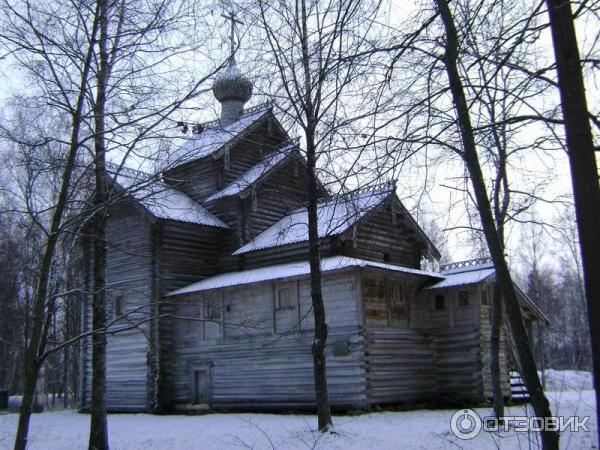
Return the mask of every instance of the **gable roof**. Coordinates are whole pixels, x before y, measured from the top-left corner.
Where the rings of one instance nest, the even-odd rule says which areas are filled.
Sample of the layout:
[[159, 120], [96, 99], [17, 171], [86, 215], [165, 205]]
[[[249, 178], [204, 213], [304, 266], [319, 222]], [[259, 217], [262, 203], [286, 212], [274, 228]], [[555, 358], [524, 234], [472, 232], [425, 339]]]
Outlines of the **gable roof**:
[[[334, 198], [318, 205], [318, 234], [319, 238], [338, 235], [349, 229], [372, 210], [382, 204], [394, 191], [394, 187], [390, 186], [382, 189]], [[233, 255], [238, 255], [257, 250], [308, 241], [308, 216], [306, 208], [302, 208], [284, 217], [261, 233], [252, 240], [234, 252]]]
[[[268, 281], [306, 275], [310, 274], [310, 266], [308, 261], [303, 261], [258, 268], [235, 272], [231, 272], [217, 275], [166, 294], [167, 296], [171, 296], [205, 291], [214, 289], [251, 284]], [[376, 268], [415, 275], [436, 278], [440, 278], [440, 274], [394, 265], [342, 256], [335, 256], [321, 259], [321, 269], [323, 273], [338, 270], [350, 268]]]
[[136, 201], [149, 213], [159, 219], [166, 219], [221, 228], [229, 228], [226, 224], [185, 194], [160, 181], [156, 177], [146, 173], [127, 168], [110, 165], [107, 170], [114, 182]]
[[214, 154], [227, 145], [231, 146], [240, 139], [245, 136], [251, 131], [272, 111], [273, 105], [270, 101], [269, 102], [247, 109], [238, 120], [224, 125], [219, 119], [215, 121], [203, 124], [203, 131], [190, 137], [178, 148], [170, 152], [167, 156], [160, 164], [160, 170], [162, 171], [194, 161]]
[[237, 195], [253, 185], [265, 177], [278, 166], [285, 161], [294, 153], [299, 154], [298, 145], [296, 141], [287, 142], [277, 148], [257, 164], [251, 168], [237, 179], [221, 190], [208, 197], [204, 202], [210, 202], [218, 199]]

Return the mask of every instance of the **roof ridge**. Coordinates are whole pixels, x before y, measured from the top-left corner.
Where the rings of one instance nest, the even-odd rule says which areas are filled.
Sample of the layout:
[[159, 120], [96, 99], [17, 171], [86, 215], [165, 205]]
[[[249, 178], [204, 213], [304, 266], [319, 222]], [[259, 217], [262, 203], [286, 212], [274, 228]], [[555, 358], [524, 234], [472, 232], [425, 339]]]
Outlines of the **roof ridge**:
[[[323, 199], [317, 203], [317, 207], [327, 206], [342, 201], [348, 202], [364, 196], [367, 194], [372, 194], [378, 192], [384, 193], [387, 189], [390, 193], [395, 191], [396, 184], [395, 179], [391, 181], [385, 182], [370, 186], [356, 189], [335, 195], [331, 198]], [[294, 214], [308, 209], [305, 205], [291, 211], [288, 215]]]
[[396, 180], [392, 179], [384, 182], [373, 184], [362, 187], [358, 187], [355, 189], [338, 194], [336, 197], [347, 197], [361, 196], [368, 193], [381, 192], [388, 190], [391, 191], [396, 191]]

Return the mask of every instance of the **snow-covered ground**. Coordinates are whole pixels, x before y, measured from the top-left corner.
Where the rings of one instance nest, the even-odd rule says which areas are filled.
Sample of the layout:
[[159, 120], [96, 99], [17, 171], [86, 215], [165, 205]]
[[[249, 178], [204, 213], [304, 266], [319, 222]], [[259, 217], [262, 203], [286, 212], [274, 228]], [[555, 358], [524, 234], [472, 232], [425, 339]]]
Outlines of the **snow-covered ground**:
[[[315, 432], [316, 420], [314, 416], [301, 415], [249, 414], [212, 414], [200, 416], [158, 416], [143, 414], [115, 414], [108, 417], [111, 449], [312, 449], [457, 449], [495, 449], [538, 448], [529, 440], [537, 440], [537, 435], [513, 431], [494, 434], [483, 432], [475, 439], [466, 441], [458, 439], [450, 432], [450, 420], [454, 410], [417, 410], [417, 411], [372, 413], [358, 416], [335, 416], [334, 420], [336, 433], [323, 435]], [[547, 375], [548, 393], [555, 415], [589, 417], [590, 432], [564, 433], [561, 438], [561, 449], [595, 449], [596, 424], [594, 419], [595, 403], [590, 373], [570, 371], [548, 371]], [[89, 416], [71, 411], [57, 411], [33, 415], [29, 442], [31, 449], [78, 449], [87, 447]], [[17, 421], [17, 414], [0, 414], [0, 449], [11, 448]], [[509, 408], [510, 415], [521, 416], [527, 411], [523, 405]], [[481, 417], [491, 414], [491, 409], [481, 408], [476, 410]]]

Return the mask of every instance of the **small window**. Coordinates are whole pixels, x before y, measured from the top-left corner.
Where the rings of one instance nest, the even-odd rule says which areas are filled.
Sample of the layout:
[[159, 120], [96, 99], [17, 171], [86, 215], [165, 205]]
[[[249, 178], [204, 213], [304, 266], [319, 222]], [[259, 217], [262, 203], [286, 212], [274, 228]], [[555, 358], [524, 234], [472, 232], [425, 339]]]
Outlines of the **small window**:
[[125, 308], [125, 303], [123, 295], [119, 295], [114, 298], [114, 309], [115, 317], [118, 317], [123, 316]]
[[283, 287], [277, 289], [277, 298], [276, 309], [281, 310], [294, 309], [291, 287]]
[[204, 305], [205, 307], [204, 315], [204, 319], [208, 320], [221, 321], [221, 305], [219, 299], [211, 298], [207, 298]]
[[458, 306], [461, 307], [468, 307], [470, 303], [469, 295], [468, 291], [459, 291], [458, 298]]
[[488, 302], [487, 290], [486, 292], [485, 290], [481, 292], [481, 303], [482, 305], [486, 305], [490, 304]]
[[383, 261], [386, 262], [390, 262], [390, 254], [386, 252], [384, 252], [383, 255]]
[[441, 310], [445, 309], [445, 296], [440, 294], [435, 297], [435, 309], [437, 310]]
[[403, 286], [400, 282], [393, 282], [387, 285], [388, 291], [389, 324], [390, 326], [401, 325], [407, 320], [407, 313], [405, 300]]

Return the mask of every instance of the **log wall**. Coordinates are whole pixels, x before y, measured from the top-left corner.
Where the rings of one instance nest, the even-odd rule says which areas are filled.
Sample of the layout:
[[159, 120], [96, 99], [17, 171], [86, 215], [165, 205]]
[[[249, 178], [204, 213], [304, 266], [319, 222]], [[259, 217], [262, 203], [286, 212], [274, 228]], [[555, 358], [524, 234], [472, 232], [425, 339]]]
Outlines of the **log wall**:
[[[174, 393], [175, 404], [180, 408], [190, 408], [192, 400], [192, 372], [195, 367], [208, 367], [210, 371], [210, 406], [214, 409], [274, 408], [285, 409], [314, 408], [314, 390], [311, 346], [313, 335], [309, 280], [304, 278], [285, 283], [284, 287], [292, 287], [295, 291], [293, 308], [278, 311], [275, 299], [278, 284], [268, 283], [222, 290], [224, 323], [221, 340], [205, 339], [199, 325], [190, 334], [181, 318], [175, 338], [174, 352], [177, 360]], [[327, 350], [330, 399], [334, 407], [366, 406], [366, 390], [364, 380], [364, 359], [363, 340], [358, 317], [358, 279], [355, 274], [349, 273], [336, 276], [324, 276], [323, 291], [330, 330]], [[178, 310], [184, 311], [205, 301], [201, 293], [178, 299]], [[339, 343], [347, 344], [347, 354], [333, 354]]]
[[377, 210], [372, 212], [358, 224], [356, 232], [352, 229], [342, 237], [346, 242], [341, 253], [347, 256], [394, 264], [419, 269], [422, 251], [425, 247], [409, 224], [408, 219], [398, 212], [392, 205], [396, 200], [390, 199], [380, 206]]
[[[159, 365], [157, 379], [156, 407], [162, 410], [172, 402], [170, 386], [173, 382], [173, 367], [177, 364], [172, 351], [174, 328], [176, 324], [171, 315], [174, 311], [169, 297], [161, 297], [166, 293], [204, 279], [217, 273], [219, 265], [219, 251], [223, 239], [229, 232], [225, 230], [188, 223], [169, 221], [163, 221], [157, 227], [158, 231], [154, 240], [156, 244], [158, 284], [156, 291], [161, 302], [159, 310], [161, 316], [157, 325], [158, 338], [156, 342], [156, 348], [158, 352]], [[150, 354], [156, 355], [156, 350]]]
[[362, 271], [362, 305], [365, 328], [365, 351], [368, 400], [370, 404], [380, 404], [406, 402], [433, 397], [436, 386], [433, 338], [428, 328], [410, 328], [413, 300], [416, 292], [422, 284], [426, 282], [425, 278], [412, 275], [371, 269]]
[[481, 374], [482, 363], [481, 356], [479, 331], [477, 325], [466, 325], [433, 329], [435, 358], [436, 388], [436, 395], [450, 399], [465, 399], [475, 402], [480, 402], [484, 400], [483, 393], [483, 386]]
[[[115, 322], [109, 330], [114, 331], [127, 328], [132, 328], [107, 337], [107, 392], [106, 396], [107, 408], [112, 411], [146, 411], [152, 408], [152, 399], [147, 395], [154, 389], [149, 385], [148, 370], [149, 341], [151, 337], [149, 322], [142, 323], [134, 327], [130, 326], [148, 319], [151, 315], [153, 269], [150, 243], [152, 225], [141, 211], [133, 207], [123, 206], [111, 209], [107, 226], [107, 234], [110, 238], [107, 244], [107, 267], [106, 271], [107, 291], [107, 318], [109, 322], [115, 319], [115, 302], [118, 297], [122, 297], [125, 317]], [[83, 409], [88, 409], [91, 396], [91, 340], [88, 339], [82, 362], [85, 372], [83, 377], [81, 405]], [[88, 300], [85, 313], [85, 330], [91, 329], [91, 304]], [[88, 251], [88, 258], [92, 258], [92, 254]], [[93, 265], [89, 264], [90, 272]]]
[[387, 327], [378, 329], [372, 328], [365, 332], [366, 362], [366, 373], [369, 404], [376, 404], [399, 403], [431, 398], [435, 395], [436, 385], [433, 340], [431, 333], [425, 330], [406, 328], [395, 329]]

